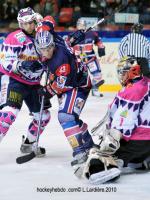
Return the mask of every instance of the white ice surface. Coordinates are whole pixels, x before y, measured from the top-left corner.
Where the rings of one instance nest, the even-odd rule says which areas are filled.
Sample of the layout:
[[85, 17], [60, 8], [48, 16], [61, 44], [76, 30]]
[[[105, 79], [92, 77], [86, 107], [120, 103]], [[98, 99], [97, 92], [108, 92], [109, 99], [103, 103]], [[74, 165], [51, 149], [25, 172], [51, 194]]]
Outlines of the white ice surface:
[[[51, 112], [52, 116], [51, 121], [40, 139], [40, 145], [45, 147], [47, 151], [46, 157], [42, 158], [36, 158], [29, 162], [18, 166], [15, 161], [16, 157], [20, 156], [19, 148], [20, 148], [22, 134], [25, 134], [30, 120], [26, 106], [23, 107], [16, 121], [0, 145], [0, 200], [71, 200], [123, 200], [150, 200], [150, 173], [142, 174], [135, 174], [122, 176], [116, 183], [96, 186], [99, 190], [104, 189], [108, 189], [112, 192], [88, 192], [91, 188], [95, 187], [88, 184], [88, 182], [79, 180], [73, 175], [73, 171], [70, 165], [72, 151], [57, 120], [57, 99], [53, 99], [52, 103], [53, 105]], [[103, 116], [107, 108], [107, 104], [111, 102], [114, 94], [106, 94], [103, 98], [92, 97], [90, 96], [84, 109], [81, 116], [82, 119], [89, 124], [89, 131]], [[37, 192], [37, 188], [65, 188], [66, 192]], [[68, 192], [69, 188], [81, 188], [81, 192]], [[117, 191], [113, 193], [113, 191], [116, 187]]]

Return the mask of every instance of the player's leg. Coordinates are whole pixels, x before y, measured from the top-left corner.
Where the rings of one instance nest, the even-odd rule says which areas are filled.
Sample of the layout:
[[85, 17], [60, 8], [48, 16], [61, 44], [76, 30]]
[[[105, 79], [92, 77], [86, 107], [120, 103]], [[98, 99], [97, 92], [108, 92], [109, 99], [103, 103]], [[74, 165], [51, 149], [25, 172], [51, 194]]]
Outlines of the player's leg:
[[104, 85], [104, 80], [102, 78], [101, 68], [99, 62], [97, 58], [96, 57], [92, 59], [87, 63], [87, 66], [92, 76], [92, 95], [95, 96], [104, 96], [100, 93], [99, 89], [99, 85], [100, 87], [103, 83]]
[[85, 91], [82, 89], [77, 88], [79, 89], [74, 89], [63, 94], [59, 99], [59, 109], [58, 118], [61, 125], [64, 131], [65, 136], [66, 136], [73, 150], [73, 157], [75, 158], [72, 164], [84, 162], [87, 158], [87, 150], [92, 147], [93, 143], [93, 141], [87, 129], [87, 125], [79, 120], [79, 117], [82, 110], [84, 106], [89, 93], [89, 90]]
[[[41, 104], [40, 99], [37, 88], [32, 86], [33, 87], [28, 86], [31, 88], [28, 88], [29, 92], [27, 97], [25, 98], [25, 102], [30, 111], [31, 113], [32, 111], [32, 120], [28, 128], [28, 130], [26, 138], [23, 136], [22, 144], [20, 149], [22, 153], [31, 153], [32, 149], [33, 151], [34, 144], [36, 140], [37, 136], [38, 124], [39, 124], [40, 110]], [[50, 120], [50, 112], [48, 109], [51, 105], [50, 103], [48, 106], [48, 101], [45, 101], [45, 106], [42, 115], [40, 131], [40, 133], [41, 135]], [[39, 151], [38, 155], [42, 154], [42, 152], [40, 152], [41, 147], [39, 147]]]
[[23, 90], [22, 85], [15, 80], [6, 75], [2, 75], [1, 73], [1, 81], [0, 85], [1, 91], [1, 107], [2, 109], [0, 111], [0, 141], [6, 135], [11, 125], [12, 125], [16, 118], [18, 113], [21, 108], [23, 99], [22, 90]]

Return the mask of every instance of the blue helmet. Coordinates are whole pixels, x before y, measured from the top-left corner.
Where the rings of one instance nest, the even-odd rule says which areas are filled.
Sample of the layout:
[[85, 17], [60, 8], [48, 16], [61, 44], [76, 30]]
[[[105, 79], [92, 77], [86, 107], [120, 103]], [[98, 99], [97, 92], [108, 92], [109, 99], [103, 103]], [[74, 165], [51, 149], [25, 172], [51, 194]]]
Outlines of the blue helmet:
[[35, 40], [35, 44], [37, 49], [41, 49], [46, 48], [50, 46], [55, 46], [54, 39], [53, 40], [53, 35], [48, 31], [44, 31], [40, 32], [37, 32], [36, 35]]

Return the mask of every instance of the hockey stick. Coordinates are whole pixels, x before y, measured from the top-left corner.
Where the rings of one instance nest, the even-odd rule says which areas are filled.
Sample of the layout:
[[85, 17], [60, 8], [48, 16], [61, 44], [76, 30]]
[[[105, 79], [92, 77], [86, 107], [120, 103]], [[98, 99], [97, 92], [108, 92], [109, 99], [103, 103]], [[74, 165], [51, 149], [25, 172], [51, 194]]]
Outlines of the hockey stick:
[[43, 111], [44, 105], [44, 100], [45, 96], [43, 94], [42, 98], [40, 111], [39, 118], [38, 127], [36, 140], [34, 144], [35, 146], [34, 145], [34, 150], [29, 154], [21, 156], [16, 159], [16, 163], [18, 164], [22, 164], [31, 160], [36, 157], [38, 148], [39, 138], [40, 134], [40, 130], [42, 118]]
[[92, 26], [85, 30], [85, 33], [89, 32], [91, 30], [98, 25], [109, 19], [117, 12], [123, 11], [128, 5], [128, 1], [123, 5], [121, 5], [117, 8], [116, 8], [114, 12], [113, 11], [111, 15], [107, 15], [101, 19]]
[[109, 116], [109, 111], [110, 113], [109, 108], [106, 113], [102, 119], [96, 124], [98, 125], [96, 125], [92, 128], [91, 132], [93, 136], [95, 135], [97, 134], [95, 134], [98, 129], [105, 123]]

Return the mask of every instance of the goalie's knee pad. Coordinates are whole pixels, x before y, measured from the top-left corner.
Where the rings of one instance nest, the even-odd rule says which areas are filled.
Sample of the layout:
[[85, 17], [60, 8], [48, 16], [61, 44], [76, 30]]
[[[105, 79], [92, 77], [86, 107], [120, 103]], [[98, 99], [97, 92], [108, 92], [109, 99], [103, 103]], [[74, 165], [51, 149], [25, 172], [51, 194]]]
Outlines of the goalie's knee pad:
[[[30, 124], [28, 130], [28, 135], [27, 137], [31, 143], [32, 142], [35, 141], [35, 136], [36, 138], [38, 128], [39, 120], [39, 113], [33, 113], [33, 120]], [[42, 116], [41, 124], [40, 129], [40, 134], [41, 134], [46, 126], [50, 120], [51, 117], [50, 112], [51, 111], [45, 110], [44, 109]]]
[[6, 134], [9, 129], [9, 128], [15, 120], [17, 115], [19, 111], [19, 110], [8, 106], [4, 108], [3, 108], [0, 113], [0, 137], [2, 140], [2, 137]]
[[121, 172], [120, 171], [118, 168], [117, 164], [113, 157], [109, 155], [104, 155], [99, 152], [100, 151], [95, 148], [91, 149], [89, 154], [88, 159], [84, 168], [83, 174], [87, 179], [88, 177], [89, 181], [93, 184], [101, 184], [110, 181], [114, 180], [119, 177]]

